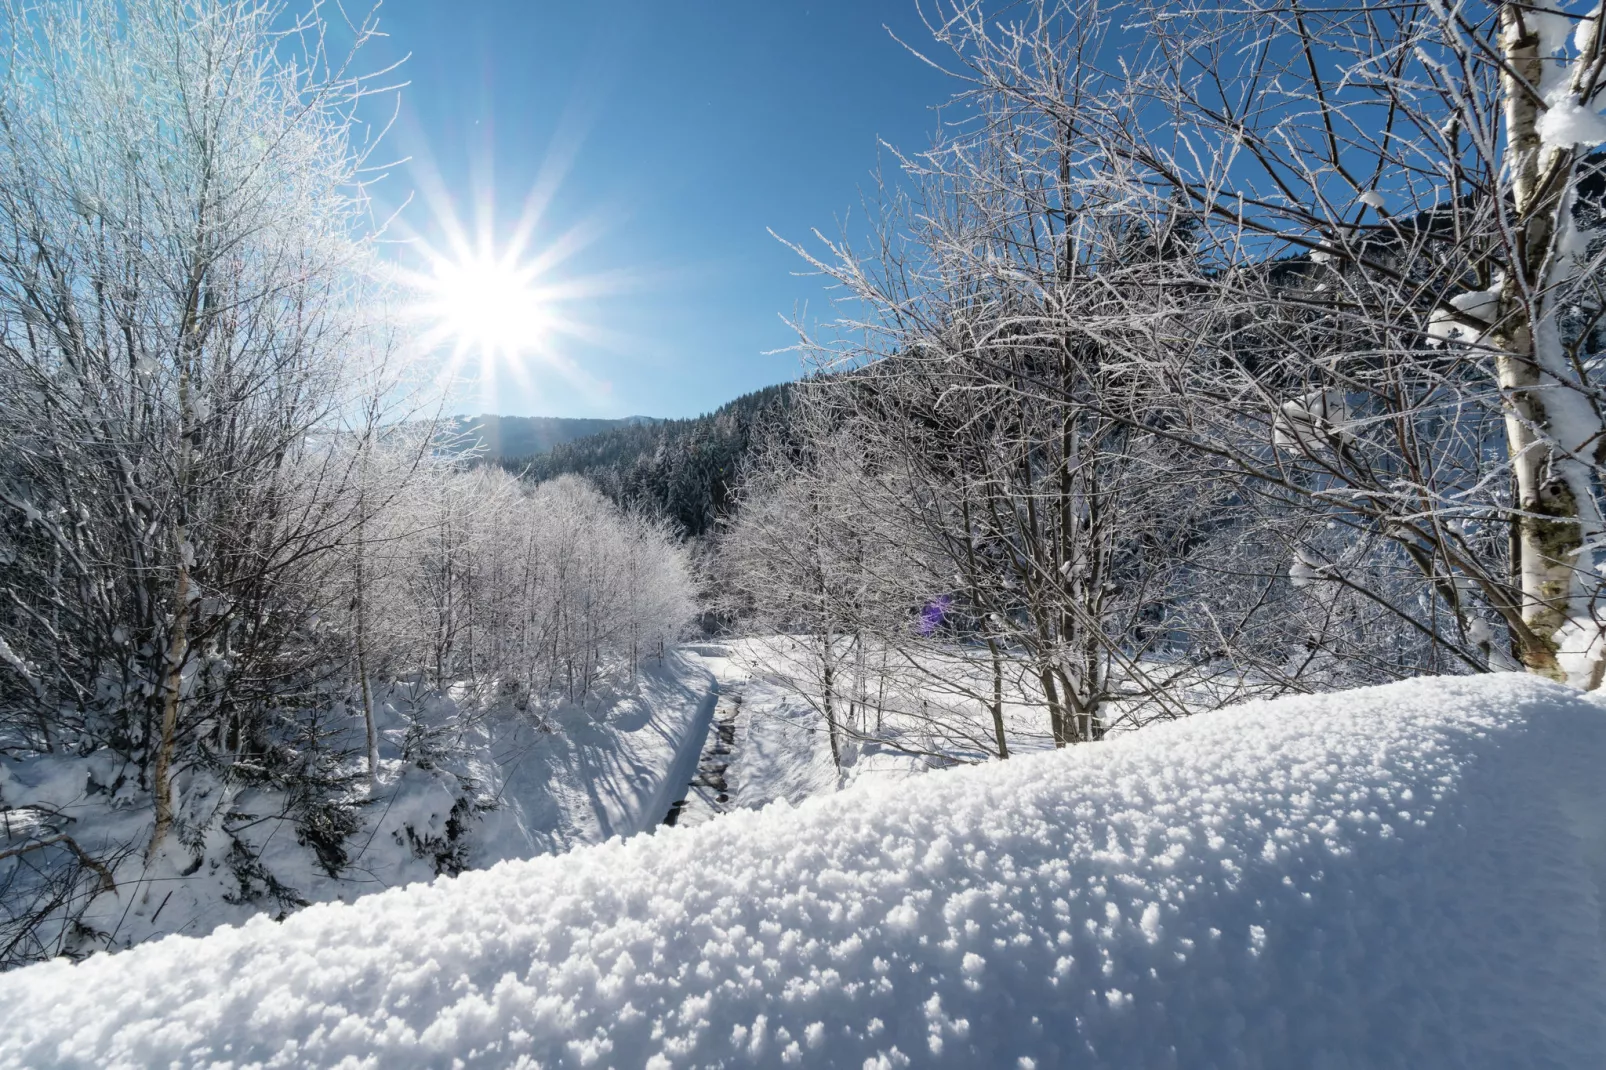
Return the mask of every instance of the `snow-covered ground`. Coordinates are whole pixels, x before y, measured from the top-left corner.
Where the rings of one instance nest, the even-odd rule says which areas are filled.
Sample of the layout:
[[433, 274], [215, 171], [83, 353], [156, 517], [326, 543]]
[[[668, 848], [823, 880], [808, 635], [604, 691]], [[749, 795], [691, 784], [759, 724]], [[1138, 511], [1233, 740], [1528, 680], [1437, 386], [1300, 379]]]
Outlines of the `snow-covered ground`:
[[[856, 663], [852, 639], [841, 638], [836, 663], [834, 716], [849, 729], [841, 733], [841, 768], [833, 760], [824, 708], [818, 643], [789, 635], [756, 635], [691, 646], [727, 690], [739, 689], [743, 701], [728, 778], [734, 807], [757, 808], [779, 798], [794, 803], [859, 783], [897, 781], [937, 769], [995, 759], [996, 737], [990, 706], [995, 682], [986, 648], [957, 642], [912, 653], [893, 649], [870, 650]], [[1141, 726], [1279, 694], [1277, 683], [1218, 666], [1180, 666], [1145, 661], [1139, 668], [1162, 695], [1107, 700], [1100, 714], [1110, 736], [1138, 730]], [[1006, 653], [1000, 679], [1001, 710], [1008, 750], [1016, 756], [1054, 749], [1047, 708], [1031, 665], [1017, 654]]]
[[647, 661], [635, 691], [610, 701], [597, 713], [569, 709], [553, 733], [537, 731], [527, 718], [507, 717], [493, 769], [487, 770], [487, 783], [496, 782], [501, 805], [481, 818], [471, 862], [476, 869], [503, 859], [525, 858], [655, 828], [680, 793], [706, 732], [717, 696], [714, 678], [699, 656], [672, 648], [661, 665]]
[[[662, 663], [646, 661], [637, 682], [622, 691], [539, 715], [504, 709], [469, 711], [451, 698], [426, 693], [410, 700], [405, 687], [391, 689], [377, 702], [383, 770], [356, 828], [341, 845], [346, 856], [338, 877], [330, 877], [299, 833], [281, 794], [186, 773], [178, 779], [178, 811], [201, 838], [178, 837], [148, 866], [139, 850], [150, 837], [150, 797], [131, 783], [110, 792], [116, 771], [99, 768], [96, 759], [48, 756], [21, 763], [0, 760], [0, 801], [14, 824], [33, 807], [47, 807], [90, 856], [107, 861], [117, 889], [96, 892], [81, 920], [86, 930], [67, 944], [81, 952], [107, 946], [125, 948], [171, 933], [198, 934], [263, 913], [281, 915], [302, 902], [345, 901], [453, 871], [568, 849], [655, 827], [688, 779], [715, 700], [713, 678], [700, 658], [673, 649]], [[80, 895], [96, 890], [83, 881]]]
[[[817, 685], [787, 636], [766, 636], [687, 645], [684, 649], [714, 674], [726, 695], [741, 697], [727, 777], [733, 807], [754, 809], [781, 798], [793, 804], [861, 782], [891, 782], [958, 763], [985, 760], [990, 753], [986, 739], [991, 730], [986, 708], [947, 689], [933, 687], [923, 692], [918, 679], [902, 679], [897, 687], [872, 695], [864, 708], [838, 708], [837, 717], [851, 720], [862, 733], [881, 735], [886, 741], [845, 739], [841, 774], [834, 765]], [[1014, 700], [1005, 705], [1010, 744], [1023, 752], [1050, 748], [1041, 707]], [[953, 662], [929, 667], [928, 679], [936, 680], [945, 669], [958, 678], [962, 667]], [[885, 710], [878, 731], [876, 704]]]
[[[920, 664], [869, 665], [863, 693], [855, 695], [851, 659], [839, 667], [835, 716], [854, 730], [843, 733], [841, 772], [833, 761], [822, 701], [817, 657], [788, 635], [747, 637], [690, 645], [684, 649], [700, 658], [728, 694], [741, 694], [741, 706], [728, 778], [734, 807], [756, 808], [780, 798], [794, 803], [862, 782], [893, 782], [936, 769], [990, 760], [996, 754], [991, 714], [985, 700], [992, 686], [984, 650], [956, 645], [944, 656], [928, 651]], [[1012, 660], [1004, 678], [1002, 710], [1010, 753], [1018, 755], [1053, 749], [1043, 698], [1024, 680], [1025, 665]], [[1181, 701], [1198, 698], [1205, 709], [1204, 695], [1179, 687]], [[1207, 704], [1219, 702], [1222, 695], [1212, 692]], [[1124, 723], [1113, 731], [1131, 731]]]
[[216, 932], [205, 939], [173, 938], [78, 963], [52, 962], [0, 976], [0, 1066], [574, 1066], [1353, 1067], [1590, 1067], [1606, 1065], [1606, 777], [1606, 710], [1575, 692], [1521, 676], [1422, 680], [1348, 693], [1255, 704], [1146, 729], [1099, 744], [886, 783], [867, 780], [836, 794], [492, 868]]

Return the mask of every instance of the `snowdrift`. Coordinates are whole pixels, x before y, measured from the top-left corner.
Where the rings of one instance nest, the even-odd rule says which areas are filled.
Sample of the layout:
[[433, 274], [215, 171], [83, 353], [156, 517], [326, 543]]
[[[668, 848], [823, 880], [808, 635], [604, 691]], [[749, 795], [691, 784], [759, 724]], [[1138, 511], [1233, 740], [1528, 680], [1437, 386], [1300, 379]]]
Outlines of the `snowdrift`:
[[800, 1064], [839, 1067], [1578, 1067], [1606, 1065], [1606, 966], [1602, 938], [1606, 827], [1606, 710], [1565, 688], [1509, 677], [1434, 680], [1245, 707], [1146, 730], [1105, 744], [935, 775], [725, 818], [306, 910], [278, 924], [262, 919], [200, 939], [174, 938], [74, 965], [56, 961], [0, 976], [0, 1066], [730, 1066]]

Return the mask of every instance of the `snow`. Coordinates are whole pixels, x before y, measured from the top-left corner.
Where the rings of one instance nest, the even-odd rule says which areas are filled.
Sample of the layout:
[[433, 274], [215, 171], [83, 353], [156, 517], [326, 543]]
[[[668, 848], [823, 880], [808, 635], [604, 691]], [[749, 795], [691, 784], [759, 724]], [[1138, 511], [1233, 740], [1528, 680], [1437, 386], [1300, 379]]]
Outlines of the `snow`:
[[696, 648], [704, 664], [719, 682], [721, 694], [737, 704], [732, 752], [727, 770], [731, 808], [759, 809], [779, 799], [794, 804], [815, 796], [835, 793], [844, 785], [832, 763], [825, 723], [806, 677], [801, 670], [785, 675], [764, 672], [763, 666], [788, 670], [789, 655], [793, 654], [781, 636], [703, 644]]
[[1289, 570], [1290, 583], [1296, 588], [1306, 588], [1325, 579], [1327, 566], [1306, 549], [1302, 547], [1296, 549], [1294, 561]]
[[[1580, 100], [1580, 91], [1587, 87], [1579, 82], [1578, 64], [1592, 48], [1594, 35], [1598, 32], [1600, 9], [1599, 4], [1581, 15], [1562, 13], [1553, 3], [1543, 2], [1523, 14], [1525, 20], [1539, 35], [1538, 53], [1543, 59], [1538, 90], [1547, 105], [1537, 121], [1536, 131], [1545, 146], [1558, 149], [1600, 145], [1606, 138], [1606, 121], [1599, 113], [1603, 102], [1596, 92], [1589, 101]], [[1569, 40], [1577, 56], [1568, 55]]]
[[[973, 696], [991, 691], [990, 669], [984, 664], [985, 650], [956, 644], [943, 651], [924, 651], [917, 661], [889, 654], [889, 663], [882, 663], [879, 652], [868, 654], [869, 670], [888, 673], [887, 683], [866, 680], [865, 704], [854, 708], [851, 658], [839, 666], [838, 721], [850, 720], [864, 738], [842, 740], [843, 769], [839, 773], [833, 762], [821, 695], [818, 661], [791, 637], [767, 634], [701, 646], [706, 667], [719, 678], [722, 691], [741, 696], [729, 773], [735, 807], [759, 808], [781, 798], [792, 803], [866, 782], [891, 783], [951, 765], [985, 760], [994, 753], [990, 710]], [[1040, 697], [1023, 686], [1020, 677], [1026, 667], [1016, 662], [1005, 674], [1004, 716], [1011, 752], [1029, 752], [1053, 747]]]
[[1568, 149], [1578, 146], [1594, 147], [1606, 141], [1606, 120], [1594, 108], [1581, 105], [1572, 93], [1564, 91], [1552, 94], [1548, 102], [1548, 107], [1540, 117], [1536, 128], [1542, 143], [1555, 148]]
[[485, 782], [494, 783], [502, 805], [480, 819], [474, 862], [477, 869], [496, 861], [554, 852], [655, 828], [694, 768], [718, 692], [704, 659], [685, 649], [671, 649], [663, 665], [647, 662], [633, 691], [606, 698], [595, 712], [571, 709], [552, 733], [539, 733], [519, 718], [508, 719], [509, 733], [499, 737], [495, 769], [486, 769]]
[[1538, 36], [1538, 53], [1542, 60], [1540, 92], [1548, 93], [1567, 81], [1569, 59], [1566, 54], [1569, 40], [1575, 36], [1575, 20], [1562, 13], [1551, 0], [1539, 0], [1532, 9], [1524, 11], [1524, 21]]
[[1347, 436], [1350, 425], [1348, 403], [1342, 390], [1330, 387], [1319, 389], [1283, 403], [1273, 423], [1274, 444], [1280, 448], [1305, 452], [1315, 452]]
[[1504, 278], [1498, 277], [1489, 289], [1469, 291], [1451, 297], [1449, 303], [1454, 311], [1441, 308], [1434, 310], [1430, 316], [1427, 333], [1433, 345], [1445, 341], [1464, 341], [1470, 344], [1480, 344], [1484, 338], [1484, 332], [1466, 326], [1466, 320], [1491, 326], [1499, 316]]
[[1606, 634], [1599, 623], [1591, 617], [1575, 618], [1566, 621], [1554, 636], [1557, 646], [1557, 662], [1571, 684], [1583, 689], [1596, 685], [1601, 661], [1606, 660]]
[[[95, 896], [82, 921], [106, 937], [69, 940], [78, 951], [107, 944], [123, 949], [172, 933], [200, 935], [261, 913], [280, 914], [306, 902], [345, 901], [433, 878], [437, 873], [554, 853], [655, 827], [686, 782], [686, 754], [693, 770], [715, 696], [714, 677], [696, 654], [671, 648], [663, 662], [646, 661], [634, 685], [545, 712], [477, 708], [468, 698], [396, 687], [376, 696], [382, 775], [361, 815], [362, 825], [345, 840], [346, 865], [332, 878], [299, 836], [283, 792], [227, 784], [193, 771], [177, 778], [177, 811], [202, 832], [198, 843], [173, 843], [149, 865], [141, 850], [151, 834], [149, 795], [103, 751], [87, 758], [45, 754], [20, 763], [0, 758], [0, 804], [10, 808], [9, 828], [20, 833], [29, 807], [42, 807], [64, 820], [78, 845], [110, 866], [119, 890]], [[403, 758], [403, 748], [420, 727], [437, 743], [434, 755]]]
[[173, 938], [73, 965], [61, 960], [0, 976], [0, 1067], [285, 1066], [981, 1066], [1510, 1067], [1606, 1065], [1606, 999], [1602, 883], [1606, 878], [1606, 717], [1595, 702], [1559, 686], [1509, 675], [1416, 681], [1350, 693], [1260, 703], [1133, 732], [1104, 743], [842, 792], [472, 873], [190, 938]]

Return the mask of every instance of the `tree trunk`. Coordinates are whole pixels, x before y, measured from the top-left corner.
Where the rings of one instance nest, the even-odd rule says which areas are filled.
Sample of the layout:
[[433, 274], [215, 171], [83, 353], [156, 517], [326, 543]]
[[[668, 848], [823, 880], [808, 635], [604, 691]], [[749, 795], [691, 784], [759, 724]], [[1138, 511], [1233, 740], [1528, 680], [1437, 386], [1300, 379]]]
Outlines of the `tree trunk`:
[[1516, 654], [1529, 672], [1563, 681], [1567, 675], [1557, 658], [1559, 632], [1571, 619], [1585, 534], [1582, 518], [1588, 478], [1565, 470], [1583, 467], [1556, 448], [1558, 428], [1547, 397], [1567, 387], [1546, 381], [1544, 361], [1533, 326], [1550, 300], [1545, 273], [1555, 260], [1556, 213], [1566, 208], [1558, 192], [1557, 168], [1567, 163], [1557, 154], [1571, 151], [1545, 147], [1538, 133], [1539, 107], [1533, 92], [1540, 85], [1543, 61], [1537, 30], [1526, 23], [1523, 6], [1508, 2], [1501, 7], [1501, 48], [1507, 65], [1500, 80], [1507, 130], [1507, 156], [1517, 223], [1511, 268], [1502, 285], [1498, 324], [1491, 339], [1498, 348], [1497, 375], [1504, 399], [1507, 445], [1516, 483], [1518, 573], [1523, 600], [1521, 615], [1529, 634], [1519, 638]]
[[1053, 741], [1056, 748], [1061, 748], [1074, 741], [1069, 733], [1063, 708], [1055, 681], [1053, 668], [1045, 664], [1039, 668], [1039, 678], [1049, 709]]
[[991, 632], [981, 592], [981, 575], [975, 552], [975, 534], [972, 521], [968, 486], [961, 500], [961, 515], [964, 533], [965, 563], [968, 570], [972, 590], [971, 597], [975, 612], [981, 615], [981, 624], [989, 652], [992, 672], [993, 694], [990, 706], [998, 755], [1002, 760], [1009, 757], [1002, 712], [1002, 654], [996, 638]]
[[842, 768], [841, 751], [833, 699], [834, 673], [832, 664], [833, 644], [829, 631], [825, 638], [825, 646], [822, 664], [823, 704], [834, 768], [840, 773]]
[[174, 534], [178, 565], [173, 606], [173, 625], [165, 661], [164, 701], [153, 783], [155, 818], [152, 836], [146, 852], [147, 863], [153, 859], [171, 827], [173, 816], [171, 772], [181, 694], [183, 665], [186, 658], [187, 634], [190, 610], [189, 586], [192, 549], [188, 543], [187, 504], [193, 434], [188, 363], [180, 369], [179, 385], [180, 433], [178, 468], [179, 486], [179, 519]]
[[376, 785], [379, 761], [377, 738], [371, 687], [368, 671], [366, 643], [365, 552], [365, 536], [366, 516], [361, 514], [366, 504], [360, 501], [355, 566], [354, 642], [360, 693], [364, 720], [368, 778], [371, 787]]
[[998, 755], [1002, 760], [1009, 757], [1002, 714], [1002, 658], [996, 640], [989, 634], [987, 640], [992, 670], [992, 700], [990, 706]]

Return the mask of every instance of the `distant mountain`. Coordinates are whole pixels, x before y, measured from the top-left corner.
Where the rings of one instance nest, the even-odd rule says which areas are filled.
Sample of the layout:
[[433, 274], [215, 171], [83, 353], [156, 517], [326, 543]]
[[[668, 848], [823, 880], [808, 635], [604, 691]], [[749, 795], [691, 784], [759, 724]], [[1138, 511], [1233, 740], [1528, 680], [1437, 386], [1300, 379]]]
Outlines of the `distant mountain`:
[[[762, 431], [785, 437], [790, 433], [791, 385], [785, 383], [742, 396], [710, 413], [693, 419], [616, 421], [617, 425], [520, 457], [508, 452], [499, 461], [505, 467], [538, 482], [568, 473], [583, 474], [620, 505], [644, 509], [673, 518], [689, 536], [704, 536], [730, 509], [743, 465]], [[598, 421], [553, 421], [574, 424]]]
[[452, 430], [478, 438], [483, 445], [485, 458], [494, 461], [533, 457], [570, 442], [620, 428], [656, 425], [663, 422], [655, 418], [640, 416], [610, 419], [501, 416], [484, 414], [479, 416], [459, 416], [452, 418]]

